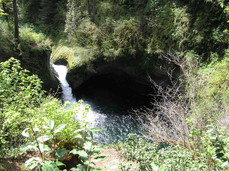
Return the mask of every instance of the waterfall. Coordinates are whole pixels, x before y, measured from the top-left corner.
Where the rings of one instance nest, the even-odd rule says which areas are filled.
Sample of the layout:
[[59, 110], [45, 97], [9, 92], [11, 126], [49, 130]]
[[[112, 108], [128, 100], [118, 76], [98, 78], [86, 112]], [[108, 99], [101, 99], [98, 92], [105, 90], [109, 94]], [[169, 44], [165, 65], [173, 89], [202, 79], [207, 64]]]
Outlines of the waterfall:
[[[86, 117], [86, 121], [91, 123], [91, 126], [99, 128], [103, 130], [102, 132], [96, 132], [94, 135], [94, 141], [99, 143], [106, 144], [114, 143], [116, 142], [125, 140], [125, 137], [130, 133], [138, 133], [138, 124], [136, 120], [128, 113], [123, 114], [116, 111], [112, 109], [109, 110], [111, 111], [104, 110], [104, 108], [100, 106], [96, 106], [92, 103], [94, 102], [87, 101], [85, 101], [81, 104], [82, 110], [88, 103], [91, 107]], [[51, 65], [56, 73], [56, 75], [61, 85], [62, 90], [63, 94], [62, 99], [63, 97], [63, 102], [69, 102], [72, 104], [76, 103], [77, 99], [73, 96], [72, 92], [72, 88], [69, 85], [66, 79], [66, 74], [67, 76], [68, 69], [66, 66], [62, 65], [56, 65], [52, 63], [51, 64]], [[79, 118], [77, 119], [80, 119], [80, 115]]]
[[71, 103], [72, 104], [76, 102], [76, 98], [73, 97], [72, 90], [67, 81], [66, 78], [67, 73], [68, 69], [66, 66], [62, 65], [58, 65], [52, 64], [53, 67], [58, 76], [57, 77], [60, 82], [63, 93], [63, 97], [62, 97], [64, 102], [68, 102], [67, 101]]
[[[57, 77], [61, 85], [63, 95], [62, 96], [63, 102], [70, 102], [72, 104], [76, 103], [77, 101], [75, 97], [74, 97], [72, 93], [72, 89], [69, 85], [66, 79], [67, 71], [68, 73], [68, 68], [66, 66], [62, 65], [56, 65], [52, 63], [51, 64], [52, 66], [57, 75]], [[91, 126], [95, 126], [95, 122], [96, 118], [100, 117], [106, 117], [94, 111], [90, 108], [89, 112], [87, 113], [87, 117], [85, 119], [86, 121], [91, 123]], [[81, 109], [83, 112], [83, 110], [88, 103], [87, 102], [83, 102], [81, 105]], [[81, 116], [77, 116], [80, 118], [81, 118]]]

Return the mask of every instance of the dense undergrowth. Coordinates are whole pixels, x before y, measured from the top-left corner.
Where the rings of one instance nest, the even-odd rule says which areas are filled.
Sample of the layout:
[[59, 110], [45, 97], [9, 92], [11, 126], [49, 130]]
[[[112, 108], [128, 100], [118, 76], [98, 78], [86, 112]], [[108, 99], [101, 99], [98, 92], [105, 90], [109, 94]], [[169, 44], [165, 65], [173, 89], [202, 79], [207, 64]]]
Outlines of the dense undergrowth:
[[[229, 78], [228, 21], [228, 1], [220, 0], [216, 1], [208, 0], [195, 1], [155, 0], [109, 0], [97, 1], [61, 0], [52, 1], [44, 0], [18, 1], [20, 24], [20, 42], [16, 41], [13, 34], [12, 3], [9, 1], [1, 0], [2, 5], [6, 4], [6, 9], [0, 9], [0, 61], [6, 61], [0, 63], [0, 158], [16, 158], [33, 152], [34, 156], [25, 163], [25, 169], [56, 170], [70, 169], [75, 170], [94, 170], [94, 162], [102, 159], [102, 157], [93, 158], [93, 155], [98, 155], [100, 148], [93, 143], [93, 132], [99, 129], [91, 129], [85, 120], [88, 110], [88, 105], [83, 110], [79, 101], [71, 109], [65, 107], [71, 104], [64, 104], [59, 100], [45, 92], [41, 87], [53, 76], [49, 75], [43, 76], [48, 73], [49, 57], [52, 48], [54, 62], [67, 64], [70, 70], [87, 70], [94, 62], [107, 63], [123, 59], [131, 64], [138, 63], [138, 69], [150, 75], [155, 67], [155, 63], [159, 58], [167, 60], [169, 64], [175, 64], [180, 70], [180, 78], [171, 78], [171, 85], [163, 87], [151, 81], [157, 89], [157, 98], [154, 102], [154, 107], [135, 111], [144, 125], [144, 139], [131, 134], [126, 141], [119, 146], [125, 158], [136, 161], [138, 165], [136, 170], [229, 170], [229, 141], [228, 137], [229, 119], [228, 113], [229, 95], [228, 82]], [[73, 167], [66, 163], [66, 159], [73, 158], [75, 162]], [[123, 164], [122, 170], [129, 170], [128, 165]], [[82, 118], [76, 121], [75, 117]], [[31, 72], [24, 69], [28, 68]]]

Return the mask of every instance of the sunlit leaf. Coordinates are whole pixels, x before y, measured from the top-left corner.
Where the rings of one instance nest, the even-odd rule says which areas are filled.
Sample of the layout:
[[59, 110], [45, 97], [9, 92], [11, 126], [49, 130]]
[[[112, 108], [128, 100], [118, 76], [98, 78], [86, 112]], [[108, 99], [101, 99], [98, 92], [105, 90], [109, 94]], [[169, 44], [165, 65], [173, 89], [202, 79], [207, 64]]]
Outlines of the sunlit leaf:
[[38, 157], [33, 157], [29, 159], [25, 162], [25, 165], [24, 163], [25, 167], [30, 169], [31, 170], [38, 166], [38, 165], [42, 160]]
[[52, 138], [53, 138], [53, 136], [43, 135], [45, 136], [41, 136], [36, 139], [40, 142], [45, 142]]
[[80, 134], [78, 134], [74, 137], [76, 138], [83, 139], [82, 135]]
[[57, 126], [54, 131], [55, 134], [59, 132], [61, 132], [61, 130], [65, 128], [66, 124], [61, 124]]
[[52, 150], [47, 146], [49, 145], [39, 144], [39, 149], [40, 147], [41, 152], [50, 152]]
[[74, 131], [74, 133], [78, 133], [85, 130], [83, 127], [82, 129], [78, 129]]

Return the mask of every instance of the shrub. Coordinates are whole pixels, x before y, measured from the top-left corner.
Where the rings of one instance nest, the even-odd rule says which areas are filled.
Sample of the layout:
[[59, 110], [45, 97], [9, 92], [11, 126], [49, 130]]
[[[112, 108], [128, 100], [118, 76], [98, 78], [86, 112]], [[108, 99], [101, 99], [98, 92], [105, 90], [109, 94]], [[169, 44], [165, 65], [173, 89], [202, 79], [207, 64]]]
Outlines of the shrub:
[[32, 27], [25, 26], [21, 28], [20, 29], [20, 40], [19, 49], [20, 49], [23, 56], [26, 57], [31, 57], [30, 55], [30, 51], [39, 51], [50, 50], [51, 48], [51, 44], [52, 44], [51, 40], [46, 37], [47, 36], [42, 33], [36, 33]]
[[24, 127], [26, 122], [27, 122], [33, 117], [29, 111], [29, 109], [34, 108], [38, 106], [42, 100], [44, 93], [41, 89], [41, 82], [36, 75], [29, 75], [29, 72], [21, 67], [19, 61], [13, 58], [12, 58], [7, 61], [0, 64], [0, 100], [1, 104], [0, 109], [0, 132], [1, 130], [0, 138], [1, 150], [5, 150], [10, 147], [14, 147], [21, 143], [20, 137], [21, 131]]
[[165, 144], [159, 144], [159, 145], [155, 143], [149, 142], [135, 135], [130, 134], [127, 139], [125, 143], [121, 146], [121, 148], [123, 152], [123, 156], [129, 160], [136, 161], [137, 161], [139, 167], [135, 170], [207, 170], [208, 167], [205, 165], [204, 160], [201, 162], [197, 160], [193, 160], [192, 155], [192, 154], [185, 149], [180, 148], [182, 147], [176, 146], [172, 146], [168, 144], [164, 143]]
[[[59, 142], [56, 146], [59, 148], [71, 148], [82, 145], [82, 141], [80, 140], [75, 136], [73, 136], [73, 132], [77, 130], [81, 130], [81, 132], [85, 132], [88, 126], [87, 122], [81, 121], [79, 119], [80, 115], [86, 116], [87, 112], [88, 112], [89, 106], [82, 108], [80, 103], [76, 103], [70, 109], [66, 109], [66, 107], [62, 105], [60, 101], [56, 99], [52, 98], [48, 98], [43, 101], [39, 107], [31, 110], [31, 112], [34, 116], [38, 116], [37, 117], [31, 118], [30, 125], [31, 123], [31, 127], [37, 128], [41, 130], [41, 134], [45, 135], [47, 134], [46, 129], [43, 129], [43, 125], [48, 125], [49, 121], [52, 119], [56, 126], [57, 125], [66, 124], [65, 129], [61, 131], [57, 136], [56, 134], [56, 141]], [[67, 103], [66, 105], [71, 105]], [[77, 118], [79, 120], [74, 120]]]

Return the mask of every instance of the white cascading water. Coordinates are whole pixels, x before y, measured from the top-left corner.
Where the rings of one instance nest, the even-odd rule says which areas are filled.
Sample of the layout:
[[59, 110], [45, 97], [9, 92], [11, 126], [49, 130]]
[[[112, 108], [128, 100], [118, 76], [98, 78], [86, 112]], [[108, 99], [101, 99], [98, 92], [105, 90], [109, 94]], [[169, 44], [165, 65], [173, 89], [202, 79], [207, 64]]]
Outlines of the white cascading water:
[[52, 64], [53, 67], [58, 76], [57, 77], [60, 82], [63, 93], [63, 101], [66, 102], [68, 101], [69, 102], [72, 104], [76, 102], [76, 100], [73, 96], [72, 94], [72, 90], [67, 81], [66, 78], [67, 73], [68, 69], [66, 66], [62, 65], [58, 65]]
[[[137, 128], [137, 124], [135, 120], [133, 119], [131, 115], [118, 115], [114, 112], [108, 113], [110, 114], [105, 113], [97, 107], [93, 105], [93, 103], [85, 101], [81, 106], [83, 111], [83, 109], [87, 103], [91, 106], [91, 107], [88, 114], [87, 113], [86, 121], [91, 123], [91, 126], [94, 127], [100, 128], [105, 131], [94, 134], [94, 140], [99, 143], [106, 144], [108, 144], [116, 142], [122, 140], [124, 140], [127, 134], [131, 132], [136, 132]], [[68, 69], [66, 66], [62, 65], [56, 65], [52, 63], [51, 64], [57, 75], [58, 80], [60, 81], [61, 87], [62, 89], [63, 97], [62, 97], [64, 102], [69, 102], [73, 104], [77, 102], [76, 98], [73, 96], [71, 87], [69, 85], [66, 79], [66, 77]], [[78, 116], [78, 120], [82, 117]]]
[[[69, 85], [66, 79], [67, 71], [68, 73], [68, 68], [66, 66], [62, 65], [56, 65], [52, 63], [53, 64], [51, 64], [57, 75], [57, 77], [60, 82], [62, 90], [63, 95], [62, 96], [64, 104], [66, 102], [70, 102], [72, 104], [76, 103], [77, 101], [75, 97], [74, 97], [72, 93], [72, 89]], [[95, 122], [96, 118], [100, 117], [101, 118], [106, 117], [94, 111], [93, 112], [91, 108], [87, 114], [86, 121], [91, 123], [92, 126], [95, 126]], [[81, 106], [82, 111], [83, 109], [88, 103], [84, 102], [83, 102]], [[79, 118], [81, 117], [79, 116], [78, 116]]]

